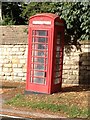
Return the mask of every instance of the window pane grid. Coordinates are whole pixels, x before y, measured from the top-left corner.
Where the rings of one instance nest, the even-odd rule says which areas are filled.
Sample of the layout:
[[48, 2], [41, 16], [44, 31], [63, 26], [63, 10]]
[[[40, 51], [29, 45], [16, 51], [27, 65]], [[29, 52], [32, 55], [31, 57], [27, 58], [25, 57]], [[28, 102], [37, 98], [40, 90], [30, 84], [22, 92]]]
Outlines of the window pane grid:
[[44, 36], [48, 36], [48, 31], [44, 30], [33, 30], [32, 33], [34, 35]]
[[61, 74], [60, 76], [61, 65], [60, 67], [61, 63], [61, 33], [59, 32], [58, 31], [57, 36], [56, 49], [56, 54], [55, 58], [56, 56], [55, 60], [56, 58], [55, 65], [55, 71], [54, 72], [55, 76], [54, 79], [55, 77], [54, 83], [56, 84], [60, 83], [60, 78]]
[[31, 78], [33, 83], [41, 84], [45, 84], [46, 83], [46, 79], [45, 79], [47, 71], [47, 63], [48, 49], [48, 31], [44, 30], [34, 30], [32, 34], [33, 34], [32, 41], [32, 50], [31, 48], [32, 52], [32, 58], [31, 58], [32, 60], [31, 65], [32, 63], [31, 67], [32, 65], [30, 72], [31, 70]]

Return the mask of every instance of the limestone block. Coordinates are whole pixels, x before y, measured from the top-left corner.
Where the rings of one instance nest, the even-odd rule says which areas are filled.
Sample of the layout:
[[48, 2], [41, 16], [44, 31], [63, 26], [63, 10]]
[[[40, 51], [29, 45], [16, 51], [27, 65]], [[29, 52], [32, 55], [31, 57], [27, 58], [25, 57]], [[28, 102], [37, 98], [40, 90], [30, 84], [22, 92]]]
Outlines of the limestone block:
[[10, 52], [12, 51], [12, 48], [10, 47], [6, 49]]
[[22, 77], [15, 76], [14, 75], [13, 80], [17, 81], [21, 81], [22, 79]]
[[2, 79], [4, 80], [8, 80], [7, 77], [8, 76], [3, 76]]
[[78, 80], [74, 80], [73, 79], [72, 84], [77, 84], [75, 85], [79, 84], [79, 81]]
[[25, 52], [26, 50], [23, 46], [22, 48], [21, 46], [20, 51]]
[[68, 74], [69, 71], [67, 70], [63, 70], [63, 73], [61, 74]]
[[0, 72], [1, 77], [2, 76], [5, 76], [5, 72], [1, 71], [3, 72]]
[[12, 51], [18, 52], [19, 51], [19, 47], [16, 47], [16, 46], [12, 48]]
[[11, 76], [11, 73], [10, 72], [6, 72], [5, 75], [6, 76]]
[[3, 54], [0, 58], [1, 58], [0, 60], [0, 64], [3, 60], [4, 59], [7, 57], [4, 55]]
[[90, 46], [90, 45], [84, 45], [85, 48], [89, 48]]
[[21, 56], [25, 53], [20, 51], [16, 52], [15, 50], [16, 55], [19, 55], [17, 56], [21, 55]]
[[79, 75], [79, 71], [77, 70], [78, 71], [73, 70], [72, 72], [74, 73], [72, 74], [78, 76]]
[[19, 52], [15, 51], [11, 51], [10, 54], [10, 56], [17, 56], [17, 53]]
[[86, 58], [87, 61], [90, 61], [90, 56], [89, 54]]
[[20, 48], [23, 46], [21, 45], [13, 45], [13, 48], [19, 48], [17, 50], [21, 51], [20, 50]]
[[6, 76], [6, 79], [9, 80], [13, 80], [13, 77], [11, 76]]
[[25, 56], [27, 57], [28, 56], [28, 52], [26, 50], [25, 52]]
[[2, 72], [2, 67], [0, 67], [0, 72]]
[[84, 61], [83, 60], [82, 65], [88, 65], [86, 66], [90, 65], [90, 61]]
[[24, 59], [24, 56], [23, 55], [19, 55], [18, 58], [19, 59]]
[[68, 78], [68, 75], [62, 75], [62, 77], [63, 79]]
[[12, 58], [14, 57], [9, 55], [9, 59], [11, 60], [12, 63]]
[[67, 74], [71, 76], [72, 74], [73, 76], [73, 71], [71, 71]]
[[9, 59], [3, 59], [3, 63], [5, 64], [6, 62], [6, 64], [11, 63], [11, 60]]
[[4, 62], [4, 60], [2, 59], [0, 59], [0, 64], [3, 64]]
[[26, 73], [22, 73], [24, 74], [24, 77], [26, 77]]
[[26, 77], [22, 77], [22, 81], [26, 81]]
[[12, 68], [17, 68], [18, 65], [16, 64], [11, 65], [14, 67]]
[[12, 63], [15, 64], [19, 64], [20, 62], [21, 61], [17, 58], [12, 58]]
[[22, 64], [26, 62], [25, 59], [20, 59], [20, 64]]
[[87, 66], [87, 70], [90, 70], [90, 66]]
[[88, 48], [88, 52], [90, 52], [90, 48]]
[[68, 75], [68, 80], [76, 80], [76, 75], [70, 75], [69, 77]]
[[26, 72], [27, 71], [27, 67], [26, 63], [23, 67], [23, 72]]
[[66, 70], [70, 70], [71, 68], [71, 66], [68, 66], [67, 65], [63, 66], [63, 69]]
[[3, 52], [5, 53], [7, 50], [6, 46], [5, 48], [4, 46]]
[[23, 66], [23, 64], [18, 64], [18, 68], [22, 68]]
[[24, 54], [23, 57], [27, 63], [27, 55]]
[[74, 70], [78, 69], [80, 67], [78, 66], [74, 64], [74, 65], [71, 66], [71, 69]]
[[73, 84], [73, 80], [64, 80], [64, 83], [67, 84]]
[[13, 68], [8, 68], [8, 71], [11, 72], [13, 71]]
[[13, 68], [13, 72], [15, 73], [19, 73], [20, 72], [21, 73], [22, 72], [22, 68]]
[[12, 66], [12, 64], [4, 64], [4, 67], [9, 68], [13, 67]]
[[3, 72], [7, 72], [8, 70], [8, 66], [7, 68], [3, 67]]
[[82, 48], [83, 53], [84, 52], [88, 52], [88, 48]]
[[23, 72], [19, 73], [18, 72], [18, 76], [23, 77], [24, 76]]
[[0, 63], [0, 68], [4, 65]]
[[27, 72], [27, 69], [23, 68], [23, 71], [24, 73]]

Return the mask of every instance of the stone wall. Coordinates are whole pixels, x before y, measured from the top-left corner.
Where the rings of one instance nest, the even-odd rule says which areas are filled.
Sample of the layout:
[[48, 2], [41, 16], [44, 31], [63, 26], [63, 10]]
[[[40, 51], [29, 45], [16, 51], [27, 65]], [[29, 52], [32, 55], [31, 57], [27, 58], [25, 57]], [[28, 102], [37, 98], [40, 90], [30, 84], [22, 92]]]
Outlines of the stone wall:
[[27, 31], [26, 33], [27, 29], [27, 26], [0, 26], [1, 35], [0, 44], [0, 79], [7, 80], [13, 80], [17, 81], [26, 80], [26, 71], [27, 55]]
[[90, 79], [89, 81], [90, 77], [90, 61], [89, 63], [90, 59], [90, 43], [89, 41], [85, 41], [80, 43], [81, 45], [80, 49], [77, 50], [77, 49], [74, 45], [70, 46], [66, 46], [65, 49], [68, 47], [68, 48], [72, 48], [69, 54], [66, 54], [66, 52], [64, 52], [64, 58], [63, 73], [63, 83], [72, 84], [90, 84]]
[[[27, 28], [27, 26], [0, 26], [0, 31], [1, 36], [0, 43], [0, 80], [9, 80], [18, 81], [22, 81], [26, 80], [26, 75], [27, 57], [27, 33], [25, 32]], [[84, 41], [86, 42], [81, 42], [81, 49], [76, 50], [78, 49], [73, 45], [71, 46], [65, 46], [64, 56], [64, 60], [63, 65], [64, 63], [63, 70], [63, 83], [66, 84], [90, 84], [90, 79], [89, 81], [90, 75], [90, 52], [90, 42], [88, 41]], [[68, 54], [67, 55], [65, 51], [67, 51]]]

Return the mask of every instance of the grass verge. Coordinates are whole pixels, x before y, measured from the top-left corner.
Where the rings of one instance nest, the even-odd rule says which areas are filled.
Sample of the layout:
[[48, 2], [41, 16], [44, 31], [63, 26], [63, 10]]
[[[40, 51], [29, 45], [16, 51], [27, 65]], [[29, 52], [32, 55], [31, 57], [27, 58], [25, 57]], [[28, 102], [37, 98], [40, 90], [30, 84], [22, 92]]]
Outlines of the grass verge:
[[53, 112], [54, 113], [61, 113], [59, 114], [63, 113], [66, 117], [75, 118], [84, 118], [82, 117], [87, 118], [89, 115], [90, 117], [90, 109], [88, 108], [84, 108], [82, 109], [80, 108], [75, 104], [74, 103], [70, 105], [65, 103], [66, 102], [60, 102], [60, 100], [58, 104], [54, 103], [53, 104], [53, 100], [54, 99], [50, 98], [49, 99], [50, 102], [45, 101], [42, 99], [38, 100], [34, 98], [31, 100], [30, 98], [28, 101], [28, 98], [27, 100], [25, 96], [21, 94], [17, 94], [16, 96], [6, 102], [7, 105], [11, 105], [13, 106], [20, 107], [31, 108], [35, 110], [35, 109], [44, 110], [48, 112], [49, 111]]

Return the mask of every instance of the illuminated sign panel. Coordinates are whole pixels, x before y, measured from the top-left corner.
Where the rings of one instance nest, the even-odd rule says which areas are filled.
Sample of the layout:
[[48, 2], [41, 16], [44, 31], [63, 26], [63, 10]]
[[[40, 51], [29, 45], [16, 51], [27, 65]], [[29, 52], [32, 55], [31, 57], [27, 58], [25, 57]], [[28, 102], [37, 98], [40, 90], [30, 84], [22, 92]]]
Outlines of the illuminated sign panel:
[[44, 25], [42, 24], [47, 25], [51, 25], [51, 21], [33, 21], [32, 24], [34, 24], [39, 25], [37, 24], [42, 25]]

